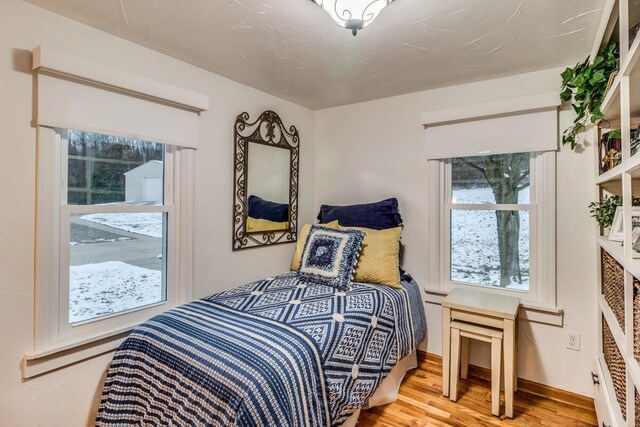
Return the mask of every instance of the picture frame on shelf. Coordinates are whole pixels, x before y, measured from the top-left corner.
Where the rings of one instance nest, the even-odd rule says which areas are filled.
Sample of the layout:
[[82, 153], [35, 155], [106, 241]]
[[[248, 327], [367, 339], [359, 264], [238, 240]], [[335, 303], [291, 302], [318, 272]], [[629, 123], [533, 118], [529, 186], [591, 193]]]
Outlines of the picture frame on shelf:
[[612, 241], [617, 241], [622, 242], [624, 237], [623, 232], [623, 216], [622, 207], [618, 206], [616, 209], [613, 221], [610, 229], [608, 238]]
[[640, 259], [640, 220], [632, 216], [632, 238], [633, 244], [632, 248], [633, 250], [632, 254], [632, 258], [636, 259]]
[[[624, 240], [623, 219], [623, 207], [618, 205], [615, 214], [609, 235], [609, 240], [614, 241], [621, 242]], [[633, 245], [635, 251], [636, 245], [640, 251], [640, 206], [632, 206], [632, 225]]]
[[630, 146], [631, 156], [633, 156], [637, 153], [639, 148], [640, 148], [640, 124], [631, 134], [631, 139]]

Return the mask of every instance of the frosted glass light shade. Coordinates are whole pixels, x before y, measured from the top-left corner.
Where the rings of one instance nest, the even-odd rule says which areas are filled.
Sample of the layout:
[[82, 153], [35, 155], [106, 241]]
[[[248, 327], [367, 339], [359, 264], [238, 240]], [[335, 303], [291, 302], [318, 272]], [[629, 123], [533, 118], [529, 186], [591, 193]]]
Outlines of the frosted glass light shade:
[[339, 25], [352, 31], [355, 37], [357, 31], [370, 25], [384, 8], [390, 4], [392, 0], [312, 0], [316, 3], [321, 6], [326, 13]]

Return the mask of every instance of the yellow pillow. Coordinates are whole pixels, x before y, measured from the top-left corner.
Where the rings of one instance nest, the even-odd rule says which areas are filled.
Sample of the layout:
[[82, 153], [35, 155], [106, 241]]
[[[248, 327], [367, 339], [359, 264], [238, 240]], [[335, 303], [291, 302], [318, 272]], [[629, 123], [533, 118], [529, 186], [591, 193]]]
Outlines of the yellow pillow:
[[359, 227], [347, 227], [339, 226], [338, 229], [353, 229], [362, 231], [366, 233], [363, 243], [360, 256], [356, 265], [353, 281], [357, 282], [381, 284], [395, 288], [402, 289], [399, 266], [400, 236], [401, 238], [402, 227], [391, 228], [382, 230], [378, 230]]
[[[311, 226], [311, 224], [305, 224], [298, 233], [298, 237], [295, 251], [293, 257], [290, 269], [293, 271], [297, 271], [300, 263], [301, 258], [304, 248]], [[336, 220], [326, 224], [317, 224], [329, 228], [339, 229], [339, 225], [337, 220]]]
[[246, 226], [247, 232], [254, 232], [269, 231], [284, 230], [288, 229], [290, 223], [286, 222], [276, 222], [263, 219], [259, 219], [251, 217], [247, 217]]

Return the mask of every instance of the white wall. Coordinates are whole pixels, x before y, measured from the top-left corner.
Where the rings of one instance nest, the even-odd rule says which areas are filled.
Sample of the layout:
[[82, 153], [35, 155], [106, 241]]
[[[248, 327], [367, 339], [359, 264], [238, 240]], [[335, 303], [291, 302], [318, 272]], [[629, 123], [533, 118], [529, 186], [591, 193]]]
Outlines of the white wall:
[[[372, 201], [393, 196], [398, 197], [405, 226], [402, 238], [404, 247], [403, 266], [421, 284], [427, 283], [428, 228], [427, 165], [420, 143], [424, 131], [420, 119], [422, 113], [460, 106], [559, 90], [561, 69], [556, 69], [439, 89], [328, 109], [315, 112], [316, 203], [346, 204]], [[564, 147], [558, 156], [557, 189], [558, 258], [557, 263], [558, 303], [565, 311], [565, 323], [563, 328], [525, 322], [520, 325], [520, 345], [519, 376], [528, 379], [586, 395], [593, 394], [589, 372], [593, 365], [596, 343], [595, 303], [596, 271], [594, 222], [589, 216], [587, 206], [595, 195], [593, 186], [595, 177], [593, 147], [588, 147], [584, 153], [575, 153]], [[441, 311], [439, 305], [425, 304], [429, 330], [428, 351], [441, 355]], [[582, 334], [582, 349], [578, 352], [565, 349], [565, 331], [576, 331]], [[473, 350], [472, 363], [488, 366], [489, 355], [485, 348], [477, 346]], [[571, 112], [562, 111], [561, 119], [562, 130], [571, 120]]]
[[[35, 129], [30, 125], [33, 117], [33, 83], [29, 51], [40, 43], [99, 62], [105, 62], [142, 75], [209, 95], [212, 108], [201, 115], [195, 175], [195, 297], [287, 270], [293, 248], [289, 245], [232, 253], [231, 244], [233, 122], [237, 114], [247, 110], [253, 118], [268, 108], [280, 113], [286, 125], [296, 124], [301, 134], [300, 223], [313, 221], [316, 208], [322, 203], [353, 203], [398, 196], [405, 223], [403, 265], [422, 283], [426, 282], [427, 184], [426, 163], [418, 145], [421, 135], [420, 114], [427, 111], [557, 89], [559, 70], [435, 90], [315, 112], [308, 110], [16, 0], [0, 0], [0, 206], [0, 403], [0, 426], [77, 426], [91, 423], [110, 353], [32, 380], [22, 382], [19, 369], [23, 354], [33, 346], [34, 279]], [[593, 155], [591, 148], [581, 155], [564, 149], [558, 158], [558, 302], [565, 310], [565, 328], [525, 323], [521, 326], [520, 376], [588, 395], [591, 391], [588, 375], [595, 350], [595, 257], [593, 224], [585, 207], [594, 195]], [[440, 307], [427, 304], [431, 352], [440, 353]], [[582, 332], [582, 349], [579, 353], [564, 349], [565, 330]]]
[[24, 353], [33, 348], [34, 283], [35, 131], [31, 124], [34, 106], [30, 51], [40, 43], [91, 60], [107, 63], [134, 73], [208, 95], [211, 99], [211, 108], [199, 119], [200, 147], [196, 155], [195, 182], [195, 296], [198, 297], [287, 270], [294, 247], [290, 245], [232, 253], [233, 124], [237, 114], [248, 111], [253, 119], [268, 108], [279, 113], [286, 126], [297, 125], [301, 135], [300, 221], [313, 220], [313, 115], [311, 111], [99, 31], [74, 22], [17, 0], [0, 0], [0, 166], [0, 318], [0, 426], [34, 426], [38, 425], [72, 427], [91, 424], [104, 373], [111, 355], [106, 355], [24, 382], [20, 378], [20, 364]]

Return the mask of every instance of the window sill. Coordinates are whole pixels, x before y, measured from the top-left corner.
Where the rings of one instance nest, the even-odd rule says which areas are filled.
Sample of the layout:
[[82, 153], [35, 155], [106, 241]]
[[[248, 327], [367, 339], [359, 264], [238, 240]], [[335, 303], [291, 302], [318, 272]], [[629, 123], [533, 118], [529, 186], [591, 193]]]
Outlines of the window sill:
[[135, 326], [130, 326], [81, 341], [48, 348], [42, 350], [30, 352], [24, 355], [22, 366], [22, 378], [27, 379], [35, 377], [85, 360], [94, 357], [113, 351], [122, 343], [133, 329]]
[[[519, 318], [526, 321], [561, 327], [563, 326], [563, 308], [549, 307], [532, 304], [527, 302], [521, 304], [519, 312]], [[426, 294], [425, 303], [440, 305], [449, 292], [441, 289], [429, 289], [425, 288], [424, 290]]]

